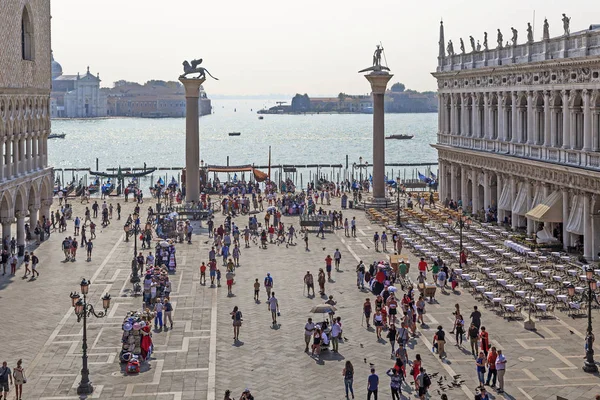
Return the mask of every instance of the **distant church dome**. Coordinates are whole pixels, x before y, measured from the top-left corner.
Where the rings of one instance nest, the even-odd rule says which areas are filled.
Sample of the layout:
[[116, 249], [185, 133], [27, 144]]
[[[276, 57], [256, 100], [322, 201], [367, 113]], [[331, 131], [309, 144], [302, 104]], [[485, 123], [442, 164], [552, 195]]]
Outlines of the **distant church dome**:
[[58, 77], [62, 75], [63, 71], [62, 72], [62, 67], [59, 63], [54, 60], [53, 53], [51, 53], [51, 67], [52, 79], [56, 79]]

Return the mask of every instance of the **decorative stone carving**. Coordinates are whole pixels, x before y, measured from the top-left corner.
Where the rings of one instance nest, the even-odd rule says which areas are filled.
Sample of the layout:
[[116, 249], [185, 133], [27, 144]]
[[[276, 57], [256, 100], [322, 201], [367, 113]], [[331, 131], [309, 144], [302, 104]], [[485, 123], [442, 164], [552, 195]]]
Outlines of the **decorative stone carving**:
[[518, 31], [513, 27], [511, 27], [512, 36], [511, 41], [512, 39], [512, 46], [516, 46], [517, 45], [518, 35]]
[[549, 25], [547, 19], [547, 18], [544, 19], [543, 30], [543, 40], [548, 40], [550, 39], [549, 32]]
[[461, 54], [465, 54], [465, 49], [464, 42], [462, 38], [460, 38], [460, 46]]
[[534, 41], [533, 33], [531, 23], [528, 22], [527, 25], [527, 42], [529, 43], [533, 43]]
[[567, 36], [570, 34], [570, 22], [571, 18], [566, 16], [567, 15], [563, 13], [562, 16], [563, 27], [564, 31], [564, 35]]
[[503, 36], [499, 28], [497, 31], [497, 42], [498, 46], [497, 47], [498, 49], [502, 49], [503, 47]]

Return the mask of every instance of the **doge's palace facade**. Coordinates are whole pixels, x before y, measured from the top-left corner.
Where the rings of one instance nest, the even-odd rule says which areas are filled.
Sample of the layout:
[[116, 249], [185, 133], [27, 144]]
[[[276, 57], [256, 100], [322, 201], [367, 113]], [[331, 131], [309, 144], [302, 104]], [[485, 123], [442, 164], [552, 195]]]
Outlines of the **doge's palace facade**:
[[[2, 226], [2, 236], [16, 236], [19, 246], [25, 243], [25, 222], [29, 216], [32, 231], [37, 221], [49, 216], [53, 188], [52, 169], [48, 167], [47, 150], [47, 137], [50, 132], [51, 55], [50, 46], [50, 2], [46, 0], [1, 0], [0, 5], [0, 86], [0, 222]], [[16, 222], [16, 235], [11, 230]]]
[[589, 260], [597, 259], [600, 243], [600, 26], [592, 26], [582, 31], [571, 33], [566, 22], [564, 35], [550, 39], [546, 22], [544, 28], [544, 39], [535, 42], [530, 31], [526, 43], [504, 44], [500, 33], [493, 49], [484, 41], [483, 47], [471, 40], [471, 52], [466, 52], [461, 40], [460, 52], [454, 53], [452, 42], [446, 47], [443, 24], [440, 28], [438, 66], [433, 75], [438, 81], [438, 142], [434, 147], [438, 150], [440, 197], [460, 200], [476, 211], [489, 207], [498, 208], [498, 221], [510, 221], [514, 229], [523, 228], [529, 234], [536, 234], [539, 242], [562, 242], [564, 248], [582, 244], [584, 256]]

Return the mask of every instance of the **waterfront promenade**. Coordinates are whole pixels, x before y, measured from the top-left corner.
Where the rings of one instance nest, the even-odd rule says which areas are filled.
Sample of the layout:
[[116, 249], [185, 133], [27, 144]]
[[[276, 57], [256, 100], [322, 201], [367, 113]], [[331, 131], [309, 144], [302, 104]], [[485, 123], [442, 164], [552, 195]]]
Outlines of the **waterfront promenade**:
[[[122, 320], [126, 311], [140, 309], [141, 298], [131, 297], [129, 277], [134, 242], [124, 242], [122, 222], [114, 219], [108, 228], [98, 229], [92, 262], [86, 262], [82, 253], [76, 262], [64, 263], [60, 243], [65, 235], [56, 233], [34, 250], [40, 259], [40, 278], [34, 281], [21, 280], [22, 266], [15, 277], [0, 276], [0, 297], [3, 319], [1, 361], [7, 360], [11, 369], [22, 357], [28, 378], [23, 397], [41, 399], [75, 399], [81, 364], [81, 325], [73, 314], [69, 292], [77, 290], [82, 277], [91, 279], [89, 299], [99, 308], [101, 294], [108, 292], [114, 297], [106, 319], [89, 319], [88, 338], [91, 377], [96, 389], [91, 398], [110, 399], [128, 398], [157, 399], [221, 399], [226, 388], [237, 399], [245, 388], [250, 388], [256, 399], [344, 399], [342, 369], [346, 360], [351, 360], [355, 369], [354, 388], [357, 398], [365, 398], [369, 363], [373, 363], [380, 378], [380, 398], [389, 398], [389, 381], [384, 372], [393, 366], [388, 339], [378, 342], [374, 332], [361, 324], [363, 301], [371, 294], [357, 290], [355, 268], [360, 259], [368, 263], [384, 256], [375, 252], [371, 237], [381, 228], [370, 223], [360, 210], [344, 210], [344, 216], [357, 218], [357, 238], [346, 238], [342, 229], [322, 239], [309, 235], [310, 252], [306, 252], [302, 243], [291, 247], [270, 245], [264, 251], [254, 244], [248, 249], [243, 249], [232, 297], [228, 297], [226, 287], [212, 288], [199, 284], [199, 264], [207, 259], [210, 243], [204, 230], [196, 230], [192, 244], [177, 244], [178, 268], [173, 280], [174, 329], [152, 333], [156, 348], [152, 359], [139, 375], [124, 375], [118, 360]], [[459, 303], [466, 319], [474, 305], [479, 305], [492, 344], [503, 350], [508, 360], [504, 396], [491, 391], [495, 398], [520, 399], [556, 399], [557, 394], [569, 399], [588, 399], [600, 393], [598, 376], [583, 373], [585, 319], [568, 319], [565, 313], [557, 312], [558, 318], [536, 322], [537, 332], [525, 331], [522, 320], [508, 322], [488, 312], [468, 293], [437, 295], [438, 304], [427, 305], [426, 326], [419, 328], [420, 335], [410, 341], [408, 355], [411, 360], [420, 352], [427, 372], [438, 374], [430, 391], [431, 399], [442, 398], [437, 380], [460, 374], [465, 381], [460, 388], [444, 389], [449, 399], [473, 399], [477, 382], [474, 360], [470, 353], [456, 348], [453, 336], [446, 342], [447, 360], [442, 362], [431, 351], [431, 342], [438, 324], [451, 331], [453, 304]], [[326, 294], [334, 296], [343, 325], [344, 340], [339, 346], [339, 353], [325, 353], [319, 361], [304, 352], [303, 328], [308, 316], [318, 320], [320, 316], [309, 313], [310, 309], [323, 300], [304, 296], [302, 278], [308, 269], [316, 276], [328, 254], [332, 255], [337, 247], [342, 254], [341, 272], [332, 271], [333, 282], [326, 283]], [[262, 282], [267, 271], [271, 273], [281, 312], [277, 327], [272, 326]], [[230, 313], [234, 305], [240, 306], [244, 319], [239, 343], [233, 342]], [[257, 277], [261, 283], [260, 304], [252, 300], [252, 284]], [[133, 209], [133, 203], [122, 202], [124, 220]], [[411, 385], [402, 388], [405, 396], [415, 398]], [[83, 214], [81, 204], [74, 202], [74, 216]], [[233, 220], [243, 228], [248, 217], [243, 216]], [[282, 222], [298, 225], [297, 218], [284, 217]], [[415, 267], [417, 260], [412, 254], [403, 252]], [[73, 226], [70, 220], [66, 234], [72, 234]], [[140, 208], [144, 211], [150, 205], [147, 200]], [[217, 212], [216, 227], [223, 220]], [[414, 282], [416, 267], [410, 270]]]

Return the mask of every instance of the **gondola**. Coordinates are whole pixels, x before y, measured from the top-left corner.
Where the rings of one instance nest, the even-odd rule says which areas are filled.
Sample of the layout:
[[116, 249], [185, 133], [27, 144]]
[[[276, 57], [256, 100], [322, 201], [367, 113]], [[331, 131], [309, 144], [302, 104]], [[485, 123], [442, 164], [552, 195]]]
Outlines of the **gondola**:
[[156, 168], [151, 168], [139, 172], [123, 171], [120, 177], [118, 173], [113, 173], [94, 171], [90, 171], [90, 174], [96, 176], [108, 178], [117, 178], [121, 177], [126, 178], [133, 178], [142, 177], [150, 174], [156, 171]]

